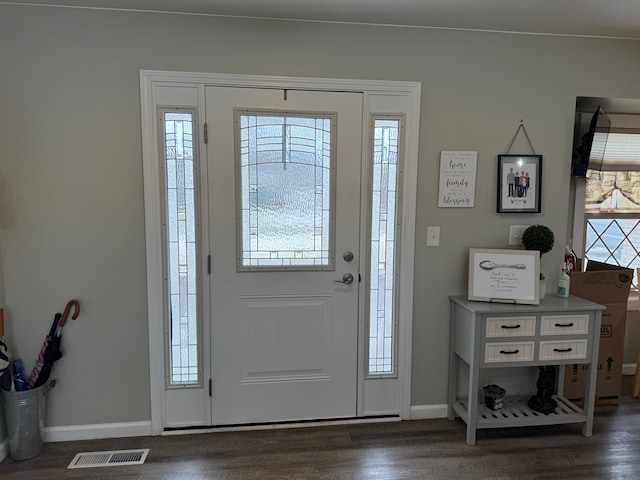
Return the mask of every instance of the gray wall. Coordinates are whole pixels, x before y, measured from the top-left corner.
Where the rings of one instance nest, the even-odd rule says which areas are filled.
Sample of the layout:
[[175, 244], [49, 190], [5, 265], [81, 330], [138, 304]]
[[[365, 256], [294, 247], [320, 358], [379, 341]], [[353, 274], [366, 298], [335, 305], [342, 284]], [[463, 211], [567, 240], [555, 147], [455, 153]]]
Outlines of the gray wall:
[[[143, 195], [140, 126], [139, 69], [417, 81], [422, 82], [422, 95], [413, 344], [412, 405], [438, 405], [446, 403], [448, 339], [448, 295], [466, 293], [468, 247], [502, 248], [507, 246], [509, 224], [545, 223], [557, 234], [557, 247], [543, 258], [542, 269], [553, 279], [562, 259], [569, 205], [569, 166], [576, 96], [640, 98], [640, 42], [633, 41], [256, 20], [0, 5], [0, 236], [5, 285], [8, 332], [16, 351], [29, 363], [38, 350], [54, 313], [75, 297], [83, 303], [80, 318], [66, 326], [63, 335], [64, 358], [55, 366], [58, 383], [49, 400], [49, 426], [149, 420], [150, 416]], [[496, 214], [496, 155], [505, 153], [522, 118], [535, 150], [544, 157], [542, 214]], [[440, 150], [473, 150], [478, 152], [477, 194], [474, 209], [438, 209], [437, 199]], [[441, 247], [426, 247], [427, 225], [441, 226]], [[511, 153], [530, 153], [521, 136]]]

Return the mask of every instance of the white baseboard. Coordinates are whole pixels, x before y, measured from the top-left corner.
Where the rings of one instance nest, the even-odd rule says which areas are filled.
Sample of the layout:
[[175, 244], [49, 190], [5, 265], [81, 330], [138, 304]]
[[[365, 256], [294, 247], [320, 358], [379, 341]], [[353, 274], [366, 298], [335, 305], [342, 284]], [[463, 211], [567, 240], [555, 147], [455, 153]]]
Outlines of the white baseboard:
[[151, 422], [149, 421], [106, 424], [77, 425], [57, 427], [46, 427], [44, 430], [44, 442], [50, 442], [70, 441], [98, 439], [127, 437], [138, 436], [147, 436], [152, 435]]
[[[44, 430], [44, 442], [50, 442], [73, 441], [140, 436], [149, 436], [153, 435], [150, 421], [106, 424], [100, 424], [78, 425], [55, 427], [46, 427]], [[441, 404], [439, 405], [433, 405], [413, 406], [410, 411], [411, 419], [422, 419], [447, 418], [447, 404]], [[6, 438], [0, 445], [0, 460], [8, 456], [9, 452], [8, 440]]]
[[636, 368], [636, 364], [635, 363], [633, 364], [623, 364], [622, 373], [622, 375], [635, 375]]
[[445, 404], [438, 405], [431, 405], [411, 406], [410, 412], [411, 420], [425, 419], [446, 418], [448, 415], [448, 406]]
[[[45, 427], [44, 432], [44, 442], [53, 442], [85, 440], [153, 435], [150, 421], [107, 424], [76, 425], [57, 427]], [[447, 417], [447, 404], [433, 405], [415, 406], [411, 408], [411, 420], [420, 419], [443, 418]], [[383, 419], [371, 419], [353, 420], [342, 423], [368, 423], [377, 421], [381, 422], [398, 421], [400, 418], [394, 419], [387, 418]], [[8, 455], [8, 441], [4, 441], [4, 449]], [[173, 432], [165, 432], [164, 435], [169, 435]], [[219, 427], [214, 431], [222, 431]]]

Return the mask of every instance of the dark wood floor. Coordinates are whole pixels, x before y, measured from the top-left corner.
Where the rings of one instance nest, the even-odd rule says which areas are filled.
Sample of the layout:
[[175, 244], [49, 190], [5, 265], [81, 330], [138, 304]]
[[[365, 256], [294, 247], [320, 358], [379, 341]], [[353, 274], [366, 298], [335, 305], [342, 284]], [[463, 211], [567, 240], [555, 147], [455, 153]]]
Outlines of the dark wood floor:
[[[488, 479], [607, 480], [640, 478], [640, 401], [625, 396], [617, 406], [597, 407], [593, 438], [582, 437], [580, 425], [480, 430], [474, 447], [465, 443], [465, 424], [459, 419], [452, 421], [442, 419], [336, 426], [154, 437], [145, 437], [45, 444], [44, 451], [36, 458], [21, 462], [6, 458], [0, 464], [0, 479], [165, 479], [169, 480], [198, 479], [232, 480], [237, 479], [271, 480], [276, 479], [334, 480], [351, 479], [373, 480], [384, 479], [484, 480]], [[67, 466], [78, 452], [136, 448], [150, 448], [145, 465], [68, 470]]]

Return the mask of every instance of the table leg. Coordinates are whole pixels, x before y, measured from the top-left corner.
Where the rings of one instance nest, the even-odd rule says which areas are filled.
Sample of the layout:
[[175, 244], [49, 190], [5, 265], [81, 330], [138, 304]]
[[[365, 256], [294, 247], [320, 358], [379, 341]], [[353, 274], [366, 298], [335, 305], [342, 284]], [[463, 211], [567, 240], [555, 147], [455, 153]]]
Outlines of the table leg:
[[589, 437], [592, 435], [593, 425], [593, 419], [595, 402], [598, 364], [597, 366], [598, 358], [600, 337], [599, 335], [601, 323], [601, 311], [598, 311], [595, 316], [593, 341], [592, 346], [592, 357], [593, 361], [589, 364], [589, 369], [585, 391], [584, 411], [586, 415], [586, 420], [582, 432], [584, 436]]
[[467, 426], [467, 436], [466, 440], [469, 445], [475, 445], [476, 440], [478, 404], [478, 393], [479, 371], [473, 363], [469, 365], [469, 384], [467, 406], [468, 419]]

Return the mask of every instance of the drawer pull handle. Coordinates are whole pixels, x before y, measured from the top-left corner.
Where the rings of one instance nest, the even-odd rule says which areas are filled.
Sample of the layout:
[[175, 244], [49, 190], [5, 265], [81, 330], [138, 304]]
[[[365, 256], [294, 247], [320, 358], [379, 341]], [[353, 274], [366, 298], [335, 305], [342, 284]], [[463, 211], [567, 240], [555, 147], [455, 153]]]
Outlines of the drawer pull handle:
[[517, 329], [521, 327], [521, 325], [519, 324], [517, 325], [501, 325], [501, 328], [506, 329]]
[[574, 326], [574, 323], [572, 322], [567, 324], [561, 324], [557, 323], [556, 322], [555, 327], [562, 328], [569, 328]]
[[572, 350], [572, 348], [561, 349], [555, 348], [554, 347], [554, 352], [559, 352], [564, 353], [571, 352]]
[[519, 352], [519, 350], [517, 349], [513, 351], [506, 351], [502, 350], [501, 349], [500, 354], [509, 355], [514, 354], [518, 354]]

